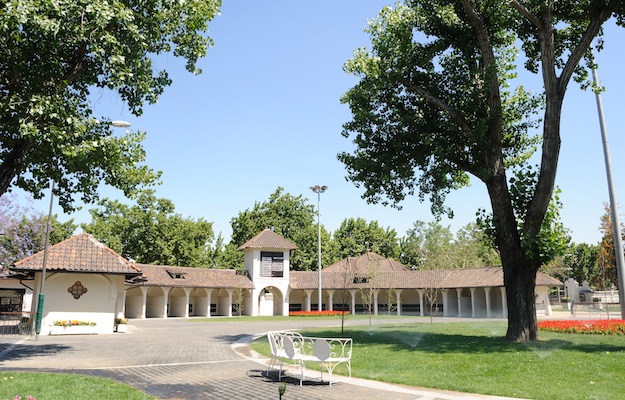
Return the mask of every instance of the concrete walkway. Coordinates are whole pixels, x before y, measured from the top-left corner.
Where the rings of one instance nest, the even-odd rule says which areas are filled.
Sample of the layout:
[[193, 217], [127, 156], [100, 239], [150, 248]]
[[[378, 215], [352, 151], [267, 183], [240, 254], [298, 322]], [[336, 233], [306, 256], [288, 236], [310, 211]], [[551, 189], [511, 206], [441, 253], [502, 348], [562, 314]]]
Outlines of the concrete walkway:
[[[272, 322], [233, 322], [226, 319], [208, 322], [193, 322], [188, 319], [163, 319], [131, 320], [126, 334], [97, 335], [41, 336], [37, 339], [0, 336], [0, 370], [75, 373], [111, 378], [130, 385], [160, 399], [277, 399], [279, 383], [274, 375], [264, 373], [267, 359], [253, 352], [247, 344], [251, 338], [271, 330], [294, 329], [337, 325], [337, 320], [319, 321], [297, 321], [297, 325], [290, 321]], [[332, 399], [354, 399], [440, 400], [505, 399], [501, 397], [484, 396], [386, 384], [358, 379], [329, 386], [311, 378], [301, 387], [297, 378], [286, 376], [287, 388], [283, 400]], [[407, 316], [397, 321], [384, 320], [384, 323], [417, 321]], [[353, 320], [348, 325], [368, 322]]]

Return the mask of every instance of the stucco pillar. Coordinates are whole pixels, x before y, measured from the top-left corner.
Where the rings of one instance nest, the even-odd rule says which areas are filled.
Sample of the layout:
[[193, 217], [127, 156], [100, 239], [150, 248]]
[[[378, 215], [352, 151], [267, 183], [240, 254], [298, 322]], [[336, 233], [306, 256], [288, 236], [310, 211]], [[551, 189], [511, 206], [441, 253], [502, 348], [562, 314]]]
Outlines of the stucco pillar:
[[291, 290], [292, 290], [289, 286], [286, 290], [283, 301], [282, 306], [282, 316], [289, 316], [290, 310], [290, 298]]
[[185, 318], [189, 318], [189, 307], [190, 293], [192, 289], [193, 288], [184, 288], [185, 296], [185, 312], [184, 314]]
[[374, 310], [374, 314], [372, 315], [378, 315], [378, 298], [379, 290], [374, 290], [373, 294], [374, 298], [374, 305], [373, 303]]
[[333, 311], [333, 297], [335, 290], [330, 289], [326, 289], [326, 291], [328, 294], [328, 301], [327, 310], [332, 311]]
[[168, 312], [169, 294], [170, 288], [163, 287], [162, 289], [163, 295], [163, 300], [164, 298], [162, 312], [163, 318], [168, 318]]
[[424, 290], [417, 290], [417, 291], [419, 295], [420, 312], [420, 316], [424, 316]]
[[491, 318], [491, 310], [490, 293], [491, 289], [490, 287], [486, 287], [485, 289], [484, 287], [485, 292], [486, 302], [486, 308], [487, 318]]
[[401, 316], [401, 294], [403, 290], [404, 289], [397, 289], [395, 290], [396, 296], [396, 303], [397, 311], [396, 309], [397, 316]]
[[311, 307], [312, 297], [313, 290], [305, 290], [306, 296], [305, 305], [305, 309], [303, 310], [309, 312], [311, 311]]
[[470, 288], [471, 298], [471, 318], [475, 318], [475, 292], [476, 288]]
[[502, 302], [503, 318], [507, 318], [508, 317], [507, 300], [505, 287], [500, 287], [501, 292]]
[[146, 319], [147, 298], [147, 296], [149, 287], [141, 286], [140, 289], [141, 289], [142, 297], [142, 309], [140, 317], [140, 319]]
[[122, 283], [120, 288], [117, 293], [117, 297], [116, 302], [117, 306], [116, 313], [116, 318], [125, 318], [125, 312], [126, 292], [125, 287], [123, 283]]
[[227, 317], [232, 317], [232, 309], [233, 295], [234, 289], [227, 289], [228, 297]]
[[205, 289], [207, 293], [207, 302], [205, 314], [207, 317], [211, 317], [211, 309], [212, 297], [212, 293], [213, 289]]
[[351, 297], [350, 312], [350, 313], [355, 315], [356, 313], [355, 307], [356, 305], [356, 297], [357, 291], [355, 290], [350, 290]]
[[444, 317], [448, 316], [448, 289], [441, 289], [442, 298], [443, 302], [443, 315]]

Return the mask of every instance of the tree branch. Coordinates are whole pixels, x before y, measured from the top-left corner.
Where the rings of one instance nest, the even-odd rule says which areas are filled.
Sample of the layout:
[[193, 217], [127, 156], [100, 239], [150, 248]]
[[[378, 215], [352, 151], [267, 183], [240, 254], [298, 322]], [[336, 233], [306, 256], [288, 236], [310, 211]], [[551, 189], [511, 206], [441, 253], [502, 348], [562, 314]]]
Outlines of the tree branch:
[[0, 165], [0, 195], [6, 193], [11, 185], [13, 179], [23, 171], [25, 160], [33, 149], [32, 143], [25, 139], [18, 139], [6, 156]]
[[610, 18], [612, 11], [610, 10], [603, 10], [591, 19], [590, 23], [577, 46], [573, 49], [561, 73], [558, 84], [561, 91], [567, 86], [577, 66], [586, 52], [590, 47], [594, 38], [595, 38], [605, 21]]
[[422, 97], [432, 104], [448, 114], [452, 119], [461, 129], [473, 143], [478, 142], [473, 134], [472, 129], [462, 114], [437, 97], [433, 95], [425, 89], [412, 83], [406, 79], [401, 82], [406, 88]]
[[[555, 49], [551, 24], [546, 26], [547, 31], [539, 31], [538, 35], [542, 52], [541, 57], [546, 97], [545, 123], [543, 131], [543, 141], [540, 171], [534, 195], [528, 207], [524, 227], [531, 237], [538, 235], [548, 206], [550, 202], [555, 180], [561, 142], [560, 131], [561, 108], [566, 89], [576, 68], [603, 24], [611, 16], [611, 11], [606, 7], [597, 13], [591, 20], [589, 25], [577, 45], [572, 51], [559, 77], [555, 73]], [[549, 13], [547, 21], [551, 21], [552, 2], [545, 12]]]
[[71, 72], [63, 78], [63, 87], [67, 86], [83, 72], [84, 66], [85, 56], [86, 58], [87, 43], [83, 41], [80, 46], [77, 54], [76, 61], [73, 68]]
[[524, 6], [516, 0], [511, 0], [510, 5], [518, 11], [533, 25], [539, 30], [544, 28], [542, 23], [540, 19], [533, 14]]
[[[501, 101], [498, 76], [496, 69], [496, 58], [494, 54], [490, 37], [480, 14], [474, 9], [469, 0], [461, 0], [462, 5], [472, 26], [480, 47], [484, 71], [488, 71], [489, 68], [493, 68], [493, 75], [488, 83], [489, 91], [489, 105], [492, 110], [501, 110]], [[501, 128], [497, 130], [501, 133]], [[501, 123], [501, 118], [498, 119]]]

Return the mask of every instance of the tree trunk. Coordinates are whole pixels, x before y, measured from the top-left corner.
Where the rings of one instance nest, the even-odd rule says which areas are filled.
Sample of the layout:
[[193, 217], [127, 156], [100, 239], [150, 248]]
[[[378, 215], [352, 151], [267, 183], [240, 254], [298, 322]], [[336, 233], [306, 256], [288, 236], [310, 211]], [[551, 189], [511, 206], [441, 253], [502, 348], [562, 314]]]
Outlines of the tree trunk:
[[11, 185], [13, 179], [21, 173], [24, 167], [24, 161], [31, 147], [28, 141], [22, 139], [16, 141], [15, 145], [2, 161], [0, 168], [0, 196], [6, 193]]
[[508, 267], [504, 266], [504, 283], [506, 290], [508, 313], [508, 329], [506, 335], [507, 340], [524, 342], [527, 341], [534, 341], [539, 339], [537, 324], [535, 301], [535, 294], [536, 272], [533, 267], [522, 262], [518, 262]]
[[502, 167], [493, 169], [496, 171], [490, 179], [486, 181], [493, 211], [493, 221], [496, 232], [496, 244], [500, 252], [504, 276], [504, 284], [506, 291], [508, 314], [508, 330], [505, 339], [513, 341], [530, 341], [538, 339], [537, 323], [535, 305], [535, 287], [537, 268], [529, 260], [528, 256], [522, 246], [517, 223], [511, 203], [505, 172]]

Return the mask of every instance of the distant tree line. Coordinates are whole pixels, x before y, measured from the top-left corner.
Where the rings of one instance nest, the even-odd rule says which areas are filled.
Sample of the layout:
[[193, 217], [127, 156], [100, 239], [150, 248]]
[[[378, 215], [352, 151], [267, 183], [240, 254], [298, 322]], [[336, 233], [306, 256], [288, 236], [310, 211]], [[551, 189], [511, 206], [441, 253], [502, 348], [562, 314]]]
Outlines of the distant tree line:
[[[243, 268], [243, 254], [236, 249], [264, 229], [270, 229], [297, 245], [298, 249], [292, 252], [291, 267], [295, 270], [317, 270], [317, 231], [315, 207], [305, 198], [287, 193], [280, 186], [264, 202], [256, 202], [252, 208], [242, 211], [231, 220], [232, 232], [231, 240], [227, 243], [221, 234], [215, 236], [212, 223], [202, 218], [194, 219], [177, 214], [172, 201], [156, 197], [152, 191], [143, 192], [132, 205], [105, 198], [99, 201], [96, 208], [90, 210], [91, 223], [81, 224], [81, 228], [126, 258], [138, 263], [207, 268]], [[377, 221], [368, 221], [362, 218], [346, 218], [335, 232], [329, 232], [321, 225], [322, 267], [348, 257], [355, 257], [367, 252], [372, 252], [395, 259], [414, 269], [440, 269], [469, 268], [500, 265], [499, 255], [489, 235], [476, 223], [470, 223], [454, 234], [449, 228], [435, 221], [416, 220], [411, 228], [401, 238], [394, 229], [381, 227]], [[563, 256], [557, 257], [542, 267], [544, 271], [562, 280], [570, 276], [581, 282], [587, 279], [594, 288], [609, 288], [617, 284], [609, 211], [606, 207], [606, 213], [601, 219], [602, 242], [596, 245], [571, 243], [567, 246]], [[0, 196], [0, 262], [5, 266], [43, 249], [47, 216], [34, 211], [31, 205], [20, 206], [12, 195]], [[77, 227], [72, 220], [62, 223], [53, 215], [50, 242], [54, 244], [70, 237]]]

